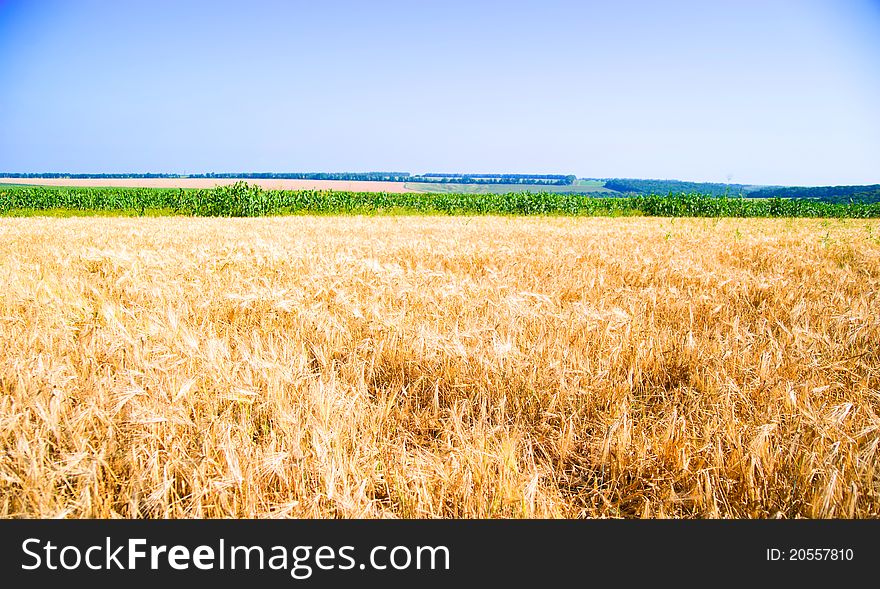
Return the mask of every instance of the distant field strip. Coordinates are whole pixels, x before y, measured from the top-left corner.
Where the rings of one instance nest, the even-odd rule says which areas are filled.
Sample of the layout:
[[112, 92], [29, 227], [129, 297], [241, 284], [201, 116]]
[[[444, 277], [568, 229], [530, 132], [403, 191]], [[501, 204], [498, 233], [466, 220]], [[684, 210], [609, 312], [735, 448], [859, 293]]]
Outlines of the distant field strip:
[[864, 218], [880, 217], [880, 204], [828, 203], [816, 200], [788, 199], [760, 199], [711, 197], [699, 194], [645, 195], [626, 197], [609, 197], [547, 192], [525, 192], [498, 194], [353, 192], [313, 190], [289, 191], [264, 190], [257, 186], [240, 182], [233, 185], [204, 189], [109, 188], [22, 186], [0, 186], [0, 214], [24, 216], [48, 210], [61, 214], [65, 211], [114, 211], [122, 213], [244, 217], [284, 214], [399, 214], [404, 213], [454, 215], [494, 214], [511, 215], [638, 215], [674, 217], [841, 217]]
[[854, 517], [880, 518], [880, 222], [873, 220], [297, 216], [261, 218], [3, 218], [0, 230], [0, 517]]
[[[10, 184], [92, 188], [99, 187], [127, 188], [206, 189], [234, 184], [241, 180], [226, 178], [117, 178], [95, 179], [71, 178], [0, 178], [0, 184]], [[251, 185], [258, 186], [265, 190], [330, 190], [341, 191], [418, 192], [418, 188], [407, 188], [403, 182], [380, 181], [287, 179], [248, 179]]]
[[580, 180], [573, 184], [556, 186], [552, 185], [495, 184], [430, 183], [424, 182], [406, 182], [405, 185], [408, 190], [415, 192], [438, 193], [498, 194], [513, 193], [526, 191], [539, 192], [568, 193], [585, 193], [601, 195], [605, 194], [610, 195], [619, 194], [611, 190], [604, 188], [602, 181], [590, 181]]

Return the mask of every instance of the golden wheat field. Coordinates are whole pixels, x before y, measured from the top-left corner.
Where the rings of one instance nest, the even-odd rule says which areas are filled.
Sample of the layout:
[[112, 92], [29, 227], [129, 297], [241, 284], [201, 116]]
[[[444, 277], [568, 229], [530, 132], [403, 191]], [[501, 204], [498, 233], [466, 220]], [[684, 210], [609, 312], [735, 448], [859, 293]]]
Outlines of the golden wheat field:
[[612, 218], [282, 217], [255, 219], [167, 218], [0, 219], [0, 515], [7, 517], [773, 517], [879, 517], [880, 505], [880, 223], [873, 221]]

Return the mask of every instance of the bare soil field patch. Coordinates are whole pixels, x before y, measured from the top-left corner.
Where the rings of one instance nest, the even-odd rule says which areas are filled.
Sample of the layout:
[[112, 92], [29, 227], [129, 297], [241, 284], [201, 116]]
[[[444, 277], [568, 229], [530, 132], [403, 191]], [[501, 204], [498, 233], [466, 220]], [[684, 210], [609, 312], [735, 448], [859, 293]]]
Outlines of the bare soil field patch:
[[[227, 178], [218, 179], [212, 178], [122, 178], [99, 179], [65, 178], [0, 178], [0, 183], [52, 186], [134, 187], [155, 188], [212, 188], [216, 186], [231, 185], [242, 180]], [[391, 193], [422, 192], [416, 188], [407, 188], [403, 182], [362, 181], [314, 180], [280, 179], [245, 179], [248, 184], [257, 185], [266, 190], [326, 190], [364, 192], [387, 192]]]

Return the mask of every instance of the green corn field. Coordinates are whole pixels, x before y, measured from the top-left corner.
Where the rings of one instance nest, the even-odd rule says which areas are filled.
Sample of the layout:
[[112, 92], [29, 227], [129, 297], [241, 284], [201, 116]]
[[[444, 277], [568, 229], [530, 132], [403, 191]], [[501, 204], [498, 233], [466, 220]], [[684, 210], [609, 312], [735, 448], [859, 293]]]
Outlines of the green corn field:
[[787, 217], [880, 218], [880, 203], [833, 203], [809, 199], [759, 199], [716, 197], [694, 193], [598, 198], [584, 195], [543, 192], [526, 192], [497, 194], [349, 192], [322, 190], [265, 190], [242, 181], [232, 185], [205, 189], [118, 188], [98, 187], [0, 186], [0, 215], [38, 214], [45, 211], [77, 212], [115, 212], [129, 214], [171, 214], [194, 216], [250, 217], [283, 214], [392, 214], [396, 213], [456, 215], [563, 215], [602, 216], [635, 215], [670, 217]]

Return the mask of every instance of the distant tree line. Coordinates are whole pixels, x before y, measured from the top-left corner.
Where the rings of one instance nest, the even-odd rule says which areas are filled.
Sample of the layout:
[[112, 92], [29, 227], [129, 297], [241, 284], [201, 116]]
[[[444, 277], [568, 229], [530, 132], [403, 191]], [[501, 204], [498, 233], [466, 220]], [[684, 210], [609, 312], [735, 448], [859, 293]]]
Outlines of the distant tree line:
[[674, 180], [608, 179], [604, 184], [605, 188], [626, 194], [658, 194], [681, 193], [697, 193], [715, 196], [738, 196], [743, 195], [752, 196], [752, 187], [740, 184], [706, 183], [690, 182]]
[[409, 180], [411, 174], [404, 172], [345, 172], [331, 173], [325, 172], [289, 173], [257, 172], [258, 173], [240, 172], [238, 173], [210, 173], [189, 175], [190, 178], [213, 178], [274, 179], [323, 180], [350, 181], [371, 181], [404, 182]]
[[24, 178], [47, 179], [67, 178], [72, 179], [115, 179], [138, 178], [179, 178], [184, 176], [177, 174], [155, 173], [146, 173], [90, 174], [86, 173], [82, 174], [49, 172], [50, 173], [0, 173], [0, 178]]
[[248, 179], [287, 179], [310, 180], [365, 181], [443, 183], [481, 184], [563, 185], [572, 185], [577, 178], [573, 175], [525, 174], [465, 174], [435, 173], [416, 175], [405, 172], [342, 172], [336, 173], [318, 172], [296, 173], [256, 172], [236, 172], [228, 173], [176, 174], [168, 173], [77, 174], [65, 173], [0, 173], [0, 178], [27, 178], [48, 179], [55, 178], [88, 179], [162, 178], [194, 178], [227, 179], [235, 178]]
[[296, 179], [319, 180], [368, 181], [387, 181], [406, 182], [411, 174], [402, 172], [388, 172], [296, 173], [253, 172], [238, 172], [236, 173], [212, 173], [190, 174], [156, 173], [90, 174], [50, 173], [0, 173], [0, 178], [59, 178], [82, 179], [114, 179], [137, 178], [205, 178], [228, 179], [236, 178], [251, 179]]
[[574, 175], [540, 174], [474, 174], [452, 173], [427, 173], [409, 177], [408, 182], [421, 182], [475, 184], [532, 184], [555, 185], [560, 186], [573, 184], [578, 177]]
[[738, 184], [700, 183], [669, 180], [609, 179], [604, 182], [604, 187], [625, 194], [636, 195], [684, 193], [699, 193], [704, 195], [769, 199], [812, 199], [830, 203], [880, 203], [880, 185], [859, 185], [807, 187], [759, 186]]
[[749, 196], [763, 198], [799, 198], [818, 199], [826, 202], [837, 203], [875, 203], [880, 202], [880, 184], [873, 185], [861, 185], [809, 187], [778, 187], [766, 188], [753, 191]]

